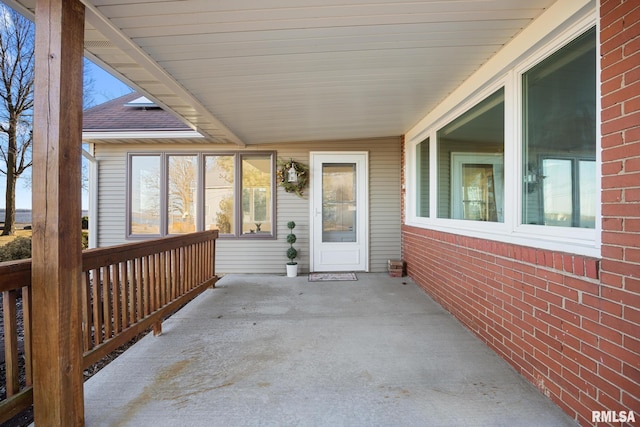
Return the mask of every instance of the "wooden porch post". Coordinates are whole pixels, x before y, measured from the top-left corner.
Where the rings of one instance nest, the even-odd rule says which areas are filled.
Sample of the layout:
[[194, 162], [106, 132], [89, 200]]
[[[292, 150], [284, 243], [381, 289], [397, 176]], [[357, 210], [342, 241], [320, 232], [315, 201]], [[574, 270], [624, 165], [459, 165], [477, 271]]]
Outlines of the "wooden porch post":
[[33, 178], [33, 235], [32, 248], [34, 417], [36, 426], [84, 426], [84, 409], [82, 363], [81, 284], [82, 259], [81, 238], [81, 143], [83, 71], [84, 7], [78, 0], [36, 0], [36, 28], [34, 113]]

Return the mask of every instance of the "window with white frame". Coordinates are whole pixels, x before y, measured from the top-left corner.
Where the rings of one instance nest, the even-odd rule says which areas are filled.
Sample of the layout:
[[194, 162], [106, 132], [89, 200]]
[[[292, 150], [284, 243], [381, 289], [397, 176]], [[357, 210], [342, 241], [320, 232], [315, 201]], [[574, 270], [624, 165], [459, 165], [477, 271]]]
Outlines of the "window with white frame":
[[504, 89], [501, 88], [442, 128], [437, 132], [438, 210], [438, 218], [461, 219], [477, 221], [503, 222], [504, 190]]
[[570, 227], [594, 228], [596, 204], [595, 194], [596, 122], [596, 43], [595, 29], [592, 29], [529, 70], [522, 75], [523, 157], [523, 224]]
[[549, 248], [565, 245], [562, 249], [593, 255], [598, 241], [594, 230], [597, 226], [599, 185], [597, 181], [597, 98], [596, 30], [592, 28], [577, 32], [545, 55], [537, 52], [539, 59], [532, 63], [530, 58], [524, 58], [498, 80], [497, 75], [492, 84], [478, 91], [475, 102], [471, 99], [422, 130], [415, 129], [418, 133], [407, 145], [408, 196], [407, 203], [407, 224], [425, 226], [476, 236], [495, 238]]
[[234, 152], [230, 153], [192, 153], [180, 154], [158, 153], [134, 153], [129, 155], [128, 192], [128, 237], [161, 236], [186, 233], [207, 229], [218, 229], [221, 237], [266, 238], [274, 237], [275, 208], [273, 198], [275, 183], [275, 152]]

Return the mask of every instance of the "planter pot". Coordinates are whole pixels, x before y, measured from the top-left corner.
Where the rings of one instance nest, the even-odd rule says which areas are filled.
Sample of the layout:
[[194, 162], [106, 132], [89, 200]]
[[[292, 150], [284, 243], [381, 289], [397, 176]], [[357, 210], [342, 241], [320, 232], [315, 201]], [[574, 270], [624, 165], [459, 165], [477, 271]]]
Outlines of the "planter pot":
[[287, 276], [288, 277], [297, 277], [297, 275], [298, 265], [296, 264], [290, 265], [292, 264], [286, 264]]

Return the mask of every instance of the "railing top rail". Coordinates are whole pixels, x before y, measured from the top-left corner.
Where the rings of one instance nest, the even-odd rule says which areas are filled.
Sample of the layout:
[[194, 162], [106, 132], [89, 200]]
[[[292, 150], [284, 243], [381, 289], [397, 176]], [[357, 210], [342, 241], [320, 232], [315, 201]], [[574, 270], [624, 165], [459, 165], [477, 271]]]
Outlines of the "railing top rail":
[[[163, 252], [194, 244], [200, 243], [217, 239], [218, 235], [217, 229], [156, 239], [101, 248], [90, 249], [83, 251], [83, 272], [132, 259]], [[31, 259], [14, 261], [0, 262], [0, 292], [18, 289], [31, 284]]]
[[93, 269], [122, 262], [131, 259], [155, 254], [175, 249], [189, 245], [200, 243], [217, 239], [218, 235], [218, 230], [204, 231], [138, 242], [101, 248], [91, 249], [83, 251], [83, 271], [87, 271]]
[[0, 292], [8, 291], [31, 285], [31, 259], [26, 259], [24, 260], [0, 262]]

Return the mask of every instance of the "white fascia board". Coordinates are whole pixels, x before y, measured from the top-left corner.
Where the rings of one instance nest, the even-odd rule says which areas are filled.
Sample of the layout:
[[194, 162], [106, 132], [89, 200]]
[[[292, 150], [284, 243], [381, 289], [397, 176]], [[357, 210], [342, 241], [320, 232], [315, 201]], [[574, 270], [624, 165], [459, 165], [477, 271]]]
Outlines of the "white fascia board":
[[187, 130], [182, 131], [98, 131], [94, 132], [90, 131], [83, 131], [82, 136], [82, 140], [102, 140], [125, 139], [204, 139], [205, 137], [201, 134], [195, 131]]

